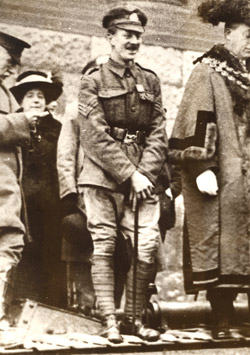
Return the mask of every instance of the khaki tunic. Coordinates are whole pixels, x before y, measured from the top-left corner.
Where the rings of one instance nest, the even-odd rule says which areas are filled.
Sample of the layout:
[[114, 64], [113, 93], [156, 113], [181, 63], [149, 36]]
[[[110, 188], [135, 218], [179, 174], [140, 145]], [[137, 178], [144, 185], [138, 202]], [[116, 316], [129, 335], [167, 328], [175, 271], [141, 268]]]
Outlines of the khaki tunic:
[[[158, 178], [163, 167], [166, 157], [167, 144], [165, 115], [162, 108], [160, 83], [156, 75], [152, 72], [134, 64], [127, 73], [125, 67], [118, 64], [110, 59], [108, 63], [102, 65], [83, 77], [81, 81], [81, 87], [79, 97], [79, 119], [81, 131], [81, 141], [85, 155], [82, 173], [78, 185], [93, 185], [107, 188], [116, 191], [120, 190], [123, 184], [133, 173], [136, 169], [147, 177], [157, 188]], [[117, 127], [127, 129], [132, 133], [137, 131], [146, 131], [145, 145], [131, 144], [126, 144], [113, 139], [109, 133], [111, 127]]]

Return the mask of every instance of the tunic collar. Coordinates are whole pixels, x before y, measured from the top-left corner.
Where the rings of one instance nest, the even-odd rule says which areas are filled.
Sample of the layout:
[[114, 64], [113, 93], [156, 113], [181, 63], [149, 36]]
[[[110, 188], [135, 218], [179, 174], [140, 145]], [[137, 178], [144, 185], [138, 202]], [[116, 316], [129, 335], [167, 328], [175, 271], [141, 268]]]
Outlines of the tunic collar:
[[134, 78], [136, 77], [136, 67], [134, 63], [132, 65], [128, 66], [126, 66], [114, 61], [114, 60], [110, 58], [108, 62], [108, 66], [110, 70], [122, 78], [123, 78], [127, 69], [129, 69]]

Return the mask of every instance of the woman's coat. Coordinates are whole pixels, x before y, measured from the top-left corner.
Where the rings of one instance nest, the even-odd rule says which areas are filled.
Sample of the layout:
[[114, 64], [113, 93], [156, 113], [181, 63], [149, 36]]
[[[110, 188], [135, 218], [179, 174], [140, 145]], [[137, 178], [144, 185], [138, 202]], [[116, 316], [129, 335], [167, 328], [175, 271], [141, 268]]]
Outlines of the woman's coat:
[[[249, 168], [250, 152], [250, 140], [249, 111], [246, 107], [241, 114], [237, 114], [234, 109], [235, 103], [223, 76], [220, 72], [205, 63], [200, 63], [195, 68], [188, 82], [170, 141], [170, 152], [171, 158], [182, 163], [182, 188], [185, 206], [184, 247], [184, 263], [185, 285], [187, 292], [195, 292], [213, 285], [227, 286], [240, 288], [249, 287], [250, 273], [250, 176]], [[199, 191], [196, 184], [196, 176], [208, 169], [213, 170], [217, 176], [219, 190], [217, 196], [210, 196]]]

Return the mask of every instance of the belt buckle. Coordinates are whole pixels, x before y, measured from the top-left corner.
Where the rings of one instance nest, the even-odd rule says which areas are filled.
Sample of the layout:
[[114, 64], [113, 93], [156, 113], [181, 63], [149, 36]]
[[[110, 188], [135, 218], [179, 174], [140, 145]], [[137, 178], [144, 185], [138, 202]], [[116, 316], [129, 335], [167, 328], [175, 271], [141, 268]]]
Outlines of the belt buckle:
[[131, 134], [127, 132], [126, 134], [123, 142], [127, 144], [133, 143], [137, 141], [137, 135], [133, 134]]

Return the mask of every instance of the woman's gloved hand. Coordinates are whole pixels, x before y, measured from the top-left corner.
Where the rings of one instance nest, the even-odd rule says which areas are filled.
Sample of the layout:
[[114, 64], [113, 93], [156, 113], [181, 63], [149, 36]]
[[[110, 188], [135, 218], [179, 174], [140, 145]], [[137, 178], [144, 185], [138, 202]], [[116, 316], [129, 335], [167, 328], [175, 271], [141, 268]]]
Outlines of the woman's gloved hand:
[[199, 175], [196, 179], [196, 183], [199, 190], [201, 192], [212, 196], [216, 196], [218, 191], [218, 185], [216, 176], [212, 170], [208, 169]]

